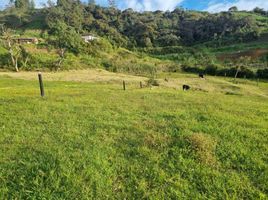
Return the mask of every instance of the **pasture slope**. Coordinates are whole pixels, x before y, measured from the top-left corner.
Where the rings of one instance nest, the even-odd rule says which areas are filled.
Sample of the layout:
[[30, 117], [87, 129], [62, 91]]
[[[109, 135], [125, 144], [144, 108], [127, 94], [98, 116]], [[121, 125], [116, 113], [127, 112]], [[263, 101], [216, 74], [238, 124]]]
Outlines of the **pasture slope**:
[[[146, 78], [112, 74], [104, 71], [65, 72], [54, 74], [44, 73], [46, 98], [40, 98], [38, 84], [35, 73], [0, 73], [0, 199], [268, 199], [268, 83], [264, 81], [258, 82], [241, 79], [235, 85], [230, 78], [207, 77], [205, 81], [190, 74], [158, 74], [159, 87], [139, 89], [139, 81], [147, 82]], [[180, 86], [185, 83], [191, 85], [193, 89], [184, 93]], [[122, 91], [122, 78], [127, 82], [127, 91]], [[96, 76], [103, 81], [95, 82]]]

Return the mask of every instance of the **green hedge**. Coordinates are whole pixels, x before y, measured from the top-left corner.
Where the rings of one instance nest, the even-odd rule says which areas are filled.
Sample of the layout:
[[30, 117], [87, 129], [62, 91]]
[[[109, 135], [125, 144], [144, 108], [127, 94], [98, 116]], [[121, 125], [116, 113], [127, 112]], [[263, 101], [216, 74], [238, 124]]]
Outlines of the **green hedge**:
[[[237, 68], [233, 67], [230, 68], [224, 67], [220, 65], [214, 64], [210, 64], [205, 67], [195, 66], [182, 65], [182, 70], [186, 72], [195, 73], [199, 74], [200, 73], [210, 75], [226, 76], [230, 77], [234, 77], [237, 71]], [[250, 78], [268, 78], [268, 69], [260, 70], [259, 69], [256, 73], [252, 70], [247, 67], [242, 66], [240, 69], [237, 76], [239, 78], [245, 78], [243, 77]]]

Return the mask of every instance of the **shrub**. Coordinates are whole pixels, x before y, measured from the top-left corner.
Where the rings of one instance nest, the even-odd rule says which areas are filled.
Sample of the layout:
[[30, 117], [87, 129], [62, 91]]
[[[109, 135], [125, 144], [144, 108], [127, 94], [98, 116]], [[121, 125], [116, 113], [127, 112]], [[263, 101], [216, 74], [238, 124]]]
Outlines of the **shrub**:
[[268, 69], [259, 69], [257, 72], [257, 77], [260, 78], [268, 79]]
[[182, 70], [186, 72], [197, 73], [204, 73], [204, 69], [201, 68], [196, 66], [190, 67], [192, 66], [186, 65], [182, 65]]
[[236, 68], [223, 68], [218, 70], [216, 75], [222, 76], [226, 76], [225, 75], [229, 77], [234, 77], [236, 72]]
[[167, 66], [167, 72], [177, 72], [181, 71], [181, 66], [179, 64], [175, 65], [177, 64], [175, 64]]
[[169, 46], [165, 47], [160, 47], [148, 48], [144, 49], [144, 52], [155, 55], [160, 55], [171, 54], [176, 53], [176, 54], [180, 53], [184, 53], [184, 52], [188, 51], [188, 49], [181, 46]]
[[204, 70], [206, 74], [212, 75], [216, 75], [219, 68], [219, 66], [215, 64], [210, 64], [204, 68], [206, 69]]
[[159, 86], [160, 85], [158, 81], [153, 78], [151, 78], [147, 81], [147, 85], [150, 86]]
[[255, 77], [255, 73], [253, 71], [246, 67], [241, 67], [241, 68], [238, 74], [238, 77], [242, 78], [245, 77], [250, 78], [254, 78]]
[[10, 63], [9, 58], [9, 54], [7, 53], [3, 53], [5, 54], [0, 54], [0, 68], [2, 68], [9, 65]]
[[[224, 76], [234, 77], [237, 71], [237, 68], [235, 67], [231, 67], [233, 68], [224, 68], [220, 69], [217, 71], [217, 75]], [[253, 78], [255, 77], [255, 73], [253, 71], [246, 67], [241, 67], [238, 73], [237, 77], [240, 78], [246, 77], [249, 78]]]

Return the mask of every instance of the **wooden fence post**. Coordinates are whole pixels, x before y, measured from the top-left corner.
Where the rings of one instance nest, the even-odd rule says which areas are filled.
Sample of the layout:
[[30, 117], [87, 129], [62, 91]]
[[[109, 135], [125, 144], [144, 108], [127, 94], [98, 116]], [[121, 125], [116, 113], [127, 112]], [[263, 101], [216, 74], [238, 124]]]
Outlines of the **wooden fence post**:
[[40, 93], [43, 98], [45, 95], [44, 91], [44, 87], [43, 82], [42, 75], [39, 71], [38, 76], [40, 88]]
[[141, 80], [140, 83], [140, 88], [143, 88], [143, 85]]
[[123, 83], [123, 90], [126, 90], [126, 84], [124, 80]]

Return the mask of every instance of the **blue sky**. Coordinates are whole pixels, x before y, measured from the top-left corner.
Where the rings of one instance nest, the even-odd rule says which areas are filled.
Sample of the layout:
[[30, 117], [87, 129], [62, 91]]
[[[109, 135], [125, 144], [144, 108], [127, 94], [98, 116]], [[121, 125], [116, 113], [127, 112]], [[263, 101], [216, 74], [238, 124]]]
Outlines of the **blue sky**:
[[[116, 3], [120, 9], [125, 9], [130, 7], [138, 11], [151, 10], [149, 11], [158, 10], [172, 10], [178, 6], [181, 6], [188, 9], [199, 10], [206, 10], [212, 12], [224, 11], [233, 6], [237, 6], [241, 10], [251, 10], [256, 7], [261, 7], [268, 11], [268, 0], [116, 0]], [[96, 3], [103, 6], [107, 6], [107, 0], [96, 0]], [[37, 6], [40, 7], [48, 0], [35, 0]], [[8, 4], [9, 0], [0, 0], [0, 7], [2, 8]], [[86, 2], [87, 0], [81, 0]]]

